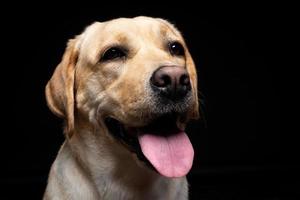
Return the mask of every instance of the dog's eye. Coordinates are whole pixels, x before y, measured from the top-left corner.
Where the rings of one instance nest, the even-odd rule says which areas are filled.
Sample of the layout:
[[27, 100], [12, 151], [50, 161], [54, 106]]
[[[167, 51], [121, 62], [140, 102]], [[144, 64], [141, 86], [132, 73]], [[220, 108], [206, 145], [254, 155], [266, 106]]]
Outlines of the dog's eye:
[[121, 58], [126, 56], [126, 51], [123, 49], [119, 47], [112, 47], [107, 50], [106, 50], [102, 56], [101, 61], [113, 60], [114, 59]]
[[178, 42], [173, 42], [169, 43], [169, 50], [172, 55], [177, 56], [183, 56], [184, 54], [184, 49], [182, 45], [183, 44], [181, 44]]

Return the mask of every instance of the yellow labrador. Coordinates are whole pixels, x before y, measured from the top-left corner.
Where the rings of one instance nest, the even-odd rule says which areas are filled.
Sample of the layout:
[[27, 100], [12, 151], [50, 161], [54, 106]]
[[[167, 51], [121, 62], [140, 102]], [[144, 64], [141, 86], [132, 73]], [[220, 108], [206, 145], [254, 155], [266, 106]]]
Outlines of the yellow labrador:
[[194, 154], [193, 148], [187, 135], [184, 131], [186, 123], [191, 119], [198, 117], [197, 83], [196, 71], [192, 58], [180, 33], [173, 25], [162, 19], [146, 17], [137, 17], [132, 19], [122, 18], [104, 22], [96, 22], [91, 25], [81, 34], [70, 40], [61, 62], [57, 67], [46, 87], [46, 96], [48, 105], [52, 112], [65, 120], [65, 133], [66, 139], [59, 152], [56, 159], [51, 168], [44, 199], [78, 199], [82, 200], [103, 199], [138, 199], [160, 200], [188, 199], [188, 184], [185, 176], [191, 168]]

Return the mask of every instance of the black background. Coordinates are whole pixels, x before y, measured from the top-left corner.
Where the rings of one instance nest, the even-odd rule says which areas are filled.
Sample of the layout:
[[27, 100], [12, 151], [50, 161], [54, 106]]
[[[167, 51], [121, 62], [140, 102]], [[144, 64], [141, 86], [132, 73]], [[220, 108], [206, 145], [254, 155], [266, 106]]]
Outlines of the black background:
[[112, 1], [104, 4], [78, 7], [77, 8], [42, 5], [16, 9], [10, 8], [9, 14], [2, 17], [4, 21], [2, 32], [7, 36], [2, 38], [6, 52], [4, 65], [1, 73], [3, 82], [2, 88], [4, 119], [3, 136], [1, 140], [1, 169], [0, 186], [3, 199], [41, 199], [46, 184], [48, 172], [61, 144], [63, 143], [62, 122], [49, 111], [46, 105], [44, 94], [44, 88], [54, 69], [61, 59], [67, 40], [80, 33], [86, 26], [95, 21], [103, 21], [118, 17], [131, 17], [143, 15], [165, 18], [174, 23], [183, 34], [197, 65], [201, 95], [202, 109], [205, 117], [201, 120], [192, 122], [187, 129], [196, 152], [194, 166], [188, 177], [190, 184], [190, 199], [278, 199], [282, 197], [296, 198], [299, 182], [296, 163], [290, 160], [293, 156], [286, 157], [283, 164], [280, 148], [281, 118], [280, 110], [281, 102], [279, 64], [276, 60], [276, 53], [281, 48], [282, 30], [281, 26], [284, 22], [280, 6], [275, 9], [272, 5], [252, 4], [233, 4], [215, 5], [172, 3], [163, 6], [157, 3], [146, 5], [142, 3], [119, 3]]

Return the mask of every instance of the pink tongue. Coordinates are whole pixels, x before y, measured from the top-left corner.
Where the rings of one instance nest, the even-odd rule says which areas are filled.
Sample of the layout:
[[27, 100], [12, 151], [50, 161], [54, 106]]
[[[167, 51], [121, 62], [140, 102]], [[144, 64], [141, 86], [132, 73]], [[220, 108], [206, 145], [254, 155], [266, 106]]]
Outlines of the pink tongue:
[[167, 136], [162, 136], [151, 134], [143, 134], [139, 136], [139, 141], [142, 151], [145, 156], [151, 163], [161, 175], [168, 177], [180, 177], [184, 176], [188, 173], [192, 166], [194, 154], [194, 151], [191, 143], [188, 137], [185, 132], [180, 132]]

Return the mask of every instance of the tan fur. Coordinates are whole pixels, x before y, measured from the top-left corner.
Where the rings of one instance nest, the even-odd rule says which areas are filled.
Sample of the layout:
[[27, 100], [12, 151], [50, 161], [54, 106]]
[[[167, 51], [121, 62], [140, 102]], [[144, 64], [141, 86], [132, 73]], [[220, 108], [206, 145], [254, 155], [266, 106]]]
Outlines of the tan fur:
[[[159, 66], [170, 65], [186, 66], [192, 85], [193, 99], [186, 122], [190, 119], [198, 117], [197, 83], [196, 70], [193, 61], [181, 35], [178, 30], [165, 20], [146, 17], [138, 17], [131, 19], [122, 18], [101, 23], [97, 22], [87, 27], [85, 31], [74, 39], [70, 40], [61, 62], [57, 67], [46, 87], [46, 96], [49, 108], [58, 116], [66, 120], [66, 140], [62, 146], [51, 169], [44, 199], [127, 199], [188, 199], [188, 188], [186, 178], [169, 178], [163, 177], [146, 166], [138, 160], [135, 154], [129, 151], [109, 134], [103, 120], [107, 116], [113, 117], [129, 126], [144, 126], [151, 120], [151, 112], [155, 106], [148, 83], [152, 74]], [[124, 46], [131, 50], [127, 58], [110, 62], [99, 62], [102, 54], [110, 47], [117, 44]], [[182, 58], [171, 56], [164, 44], [169, 39], [179, 41], [184, 45], [186, 57]]]

